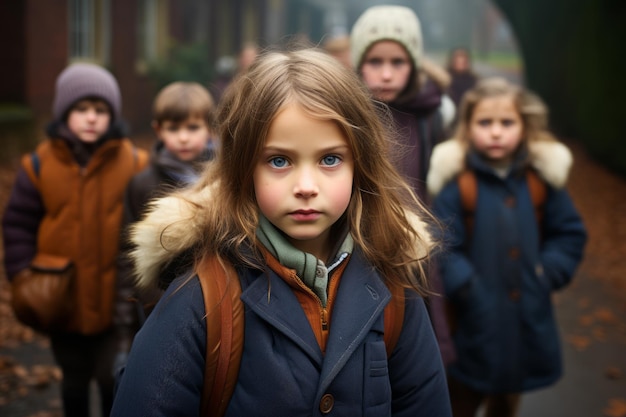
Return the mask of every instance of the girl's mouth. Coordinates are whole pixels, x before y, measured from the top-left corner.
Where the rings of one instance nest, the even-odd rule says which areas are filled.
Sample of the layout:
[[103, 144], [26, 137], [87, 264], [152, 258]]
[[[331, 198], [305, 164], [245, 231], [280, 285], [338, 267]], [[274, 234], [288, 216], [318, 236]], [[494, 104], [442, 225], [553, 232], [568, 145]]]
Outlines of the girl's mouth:
[[290, 213], [290, 215], [294, 220], [301, 221], [310, 221], [315, 220], [320, 217], [321, 213], [315, 210], [308, 209], [306, 210], [297, 210], [293, 212]]

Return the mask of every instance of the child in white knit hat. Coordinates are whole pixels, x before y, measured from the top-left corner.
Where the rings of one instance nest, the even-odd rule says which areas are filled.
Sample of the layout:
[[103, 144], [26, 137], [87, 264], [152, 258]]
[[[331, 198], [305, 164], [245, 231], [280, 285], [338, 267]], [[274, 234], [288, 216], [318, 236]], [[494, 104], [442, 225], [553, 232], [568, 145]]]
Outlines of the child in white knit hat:
[[[351, 48], [353, 65], [375, 99], [384, 103], [389, 107], [397, 130], [396, 143], [389, 144], [397, 149], [395, 163], [399, 171], [411, 185], [416, 193], [423, 201], [427, 201], [425, 183], [431, 151], [434, 145], [444, 138], [444, 128], [440, 108], [442, 104], [442, 88], [424, 73], [422, 68], [424, 60], [422, 37], [420, 23], [415, 13], [407, 6], [371, 6], [356, 20], [351, 32]], [[455, 357], [453, 346], [445, 318], [443, 302], [439, 296], [430, 296], [429, 301], [429, 311], [436, 333], [444, 363], [449, 364]], [[440, 294], [444, 291], [434, 269], [430, 277], [434, 292]]]
[[445, 70], [439, 71], [433, 70], [433, 64], [424, 58], [421, 26], [417, 16], [410, 8], [402, 6], [371, 6], [358, 18], [352, 29], [350, 38], [352, 64], [372, 94], [373, 98], [388, 105], [392, 112], [397, 126], [402, 136], [398, 138], [404, 149], [403, 155], [397, 162], [401, 171], [411, 182], [420, 197], [426, 198], [424, 184], [431, 148], [444, 137], [441, 109], [444, 89], [449, 82], [449, 77], [445, 79]]
[[41, 326], [18, 315], [27, 324], [49, 335], [55, 360], [63, 371], [62, 394], [65, 417], [90, 416], [89, 386], [93, 378], [98, 384], [102, 416], [110, 415], [114, 383], [112, 374], [113, 358], [115, 351], [111, 328], [116, 285], [116, 264], [124, 191], [130, 178], [145, 166], [148, 154], [135, 148], [121, 131], [121, 94], [116, 80], [110, 72], [99, 66], [81, 63], [68, 66], [57, 78], [52, 112], [53, 120], [47, 128], [48, 139], [39, 144], [35, 151], [23, 157], [2, 222], [5, 255], [4, 262], [8, 277], [14, 285], [33, 274], [33, 259], [54, 259], [66, 265], [73, 264], [76, 272], [71, 312], [53, 328]]

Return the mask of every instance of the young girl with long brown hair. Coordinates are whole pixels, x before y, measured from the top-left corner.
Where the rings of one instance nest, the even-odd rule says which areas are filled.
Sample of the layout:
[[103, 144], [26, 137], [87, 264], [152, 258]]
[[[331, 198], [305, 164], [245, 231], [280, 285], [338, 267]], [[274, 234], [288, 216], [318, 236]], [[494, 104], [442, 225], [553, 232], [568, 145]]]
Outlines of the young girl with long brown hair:
[[[191, 271], [173, 281], [136, 338], [114, 404], [113, 416], [142, 415], [199, 415], [204, 384], [207, 338], [207, 313], [197, 272], [206, 256], [216, 256], [237, 271], [234, 284], [241, 284], [245, 321], [243, 349], [237, 380], [225, 412], [226, 416], [306, 416], [322, 414], [388, 416], [413, 415], [450, 416], [450, 410], [444, 371], [422, 296], [428, 291], [422, 267], [434, 245], [426, 226], [430, 217], [419, 203], [412, 190], [388, 161], [388, 131], [357, 77], [326, 53], [306, 48], [298, 51], [265, 53], [227, 91], [218, 111], [221, 146], [216, 160], [193, 188], [157, 201], [148, 216], [133, 229], [136, 268], [142, 282], [169, 281], [162, 271], [191, 262]], [[389, 303], [404, 303], [399, 339], [388, 354], [385, 335], [384, 311]]]

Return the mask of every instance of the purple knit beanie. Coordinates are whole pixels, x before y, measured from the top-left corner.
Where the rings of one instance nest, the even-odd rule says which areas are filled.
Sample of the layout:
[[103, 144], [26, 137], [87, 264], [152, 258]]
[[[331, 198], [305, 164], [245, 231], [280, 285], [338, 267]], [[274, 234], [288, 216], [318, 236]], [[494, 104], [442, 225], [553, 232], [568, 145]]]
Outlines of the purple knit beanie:
[[112, 112], [112, 120], [119, 120], [121, 116], [121, 95], [117, 81], [109, 71], [97, 65], [85, 63], [77, 63], [69, 66], [60, 73], [56, 81], [55, 94], [52, 111], [55, 120], [61, 120], [75, 103], [82, 98], [91, 97], [100, 98], [109, 104]]

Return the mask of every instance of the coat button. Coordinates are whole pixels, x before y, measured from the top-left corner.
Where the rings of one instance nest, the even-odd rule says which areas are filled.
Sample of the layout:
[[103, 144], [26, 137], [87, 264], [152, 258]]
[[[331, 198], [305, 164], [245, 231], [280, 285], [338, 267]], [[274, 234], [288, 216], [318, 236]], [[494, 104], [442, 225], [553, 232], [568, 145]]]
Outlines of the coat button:
[[509, 258], [513, 260], [518, 259], [520, 255], [520, 251], [519, 248], [515, 247], [509, 249]]
[[518, 289], [514, 289], [509, 292], [509, 296], [510, 300], [514, 301], [518, 301], [520, 299], [521, 295], [521, 291]]
[[323, 414], [327, 414], [330, 413], [334, 405], [334, 397], [330, 394], [326, 394], [321, 398], [320, 405], [320, 410]]

